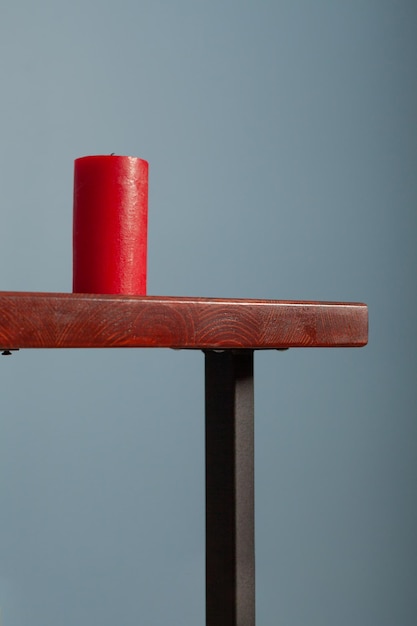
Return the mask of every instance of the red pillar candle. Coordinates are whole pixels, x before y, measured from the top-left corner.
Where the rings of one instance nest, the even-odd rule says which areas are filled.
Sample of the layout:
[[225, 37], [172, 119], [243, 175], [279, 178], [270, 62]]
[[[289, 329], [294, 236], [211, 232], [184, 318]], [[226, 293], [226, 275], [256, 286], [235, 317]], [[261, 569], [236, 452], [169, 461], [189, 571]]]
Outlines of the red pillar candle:
[[147, 244], [148, 182], [148, 164], [145, 160], [126, 156], [105, 155], [84, 157], [75, 159], [74, 182], [73, 263], [73, 292], [87, 293], [146, 295]]

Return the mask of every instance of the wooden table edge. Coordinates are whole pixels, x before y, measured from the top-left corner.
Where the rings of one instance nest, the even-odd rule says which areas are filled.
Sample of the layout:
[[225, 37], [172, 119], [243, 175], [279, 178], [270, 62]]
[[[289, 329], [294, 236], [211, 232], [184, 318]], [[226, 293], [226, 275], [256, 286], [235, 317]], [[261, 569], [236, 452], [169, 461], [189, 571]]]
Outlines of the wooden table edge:
[[0, 292], [0, 347], [4, 350], [24, 348], [73, 348], [152, 347], [184, 349], [246, 349], [259, 350], [298, 347], [362, 347], [368, 343], [368, 310], [365, 304], [357, 302], [306, 301], [157, 296], [29, 292], [8, 292]]

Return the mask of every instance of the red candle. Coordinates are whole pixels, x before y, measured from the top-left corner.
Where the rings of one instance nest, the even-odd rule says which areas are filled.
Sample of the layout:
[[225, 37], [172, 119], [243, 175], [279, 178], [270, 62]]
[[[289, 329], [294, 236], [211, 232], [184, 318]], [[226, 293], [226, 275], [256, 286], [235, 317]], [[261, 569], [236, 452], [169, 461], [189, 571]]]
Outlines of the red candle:
[[146, 295], [147, 244], [148, 182], [148, 163], [144, 160], [133, 157], [109, 155], [107, 156], [86, 156], [75, 160], [74, 181], [73, 263], [73, 292], [89, 293]]

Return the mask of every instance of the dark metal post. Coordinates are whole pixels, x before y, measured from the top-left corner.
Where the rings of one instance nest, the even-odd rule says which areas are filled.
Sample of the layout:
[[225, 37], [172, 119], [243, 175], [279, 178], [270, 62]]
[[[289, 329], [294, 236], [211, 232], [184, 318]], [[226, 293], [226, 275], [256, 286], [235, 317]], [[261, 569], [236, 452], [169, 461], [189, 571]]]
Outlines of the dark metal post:
[[206, 417], [206, 626], [255, 626], [255, 566], [254, 543], [254, 405], [253, 382], [253, 350], [227, 350], [219, 352], [209, 351], [205, 353]]

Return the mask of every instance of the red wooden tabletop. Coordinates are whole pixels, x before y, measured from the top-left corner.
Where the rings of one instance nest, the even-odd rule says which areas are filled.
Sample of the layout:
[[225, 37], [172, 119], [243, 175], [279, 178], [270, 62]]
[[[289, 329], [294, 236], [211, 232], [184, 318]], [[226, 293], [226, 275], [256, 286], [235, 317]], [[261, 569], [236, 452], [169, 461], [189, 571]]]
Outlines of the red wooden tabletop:
[[251, 349], [275, 349], [297, 347], [360, 347], [368, 342], [368, 313], [366, 305], [359, 303], [226, 299], [175, 297], [100, 295], [60, 293], [0, 292], [0, 349], [35, 348], [75, 348], [150, 347], [196, 349], [244, 348]]

